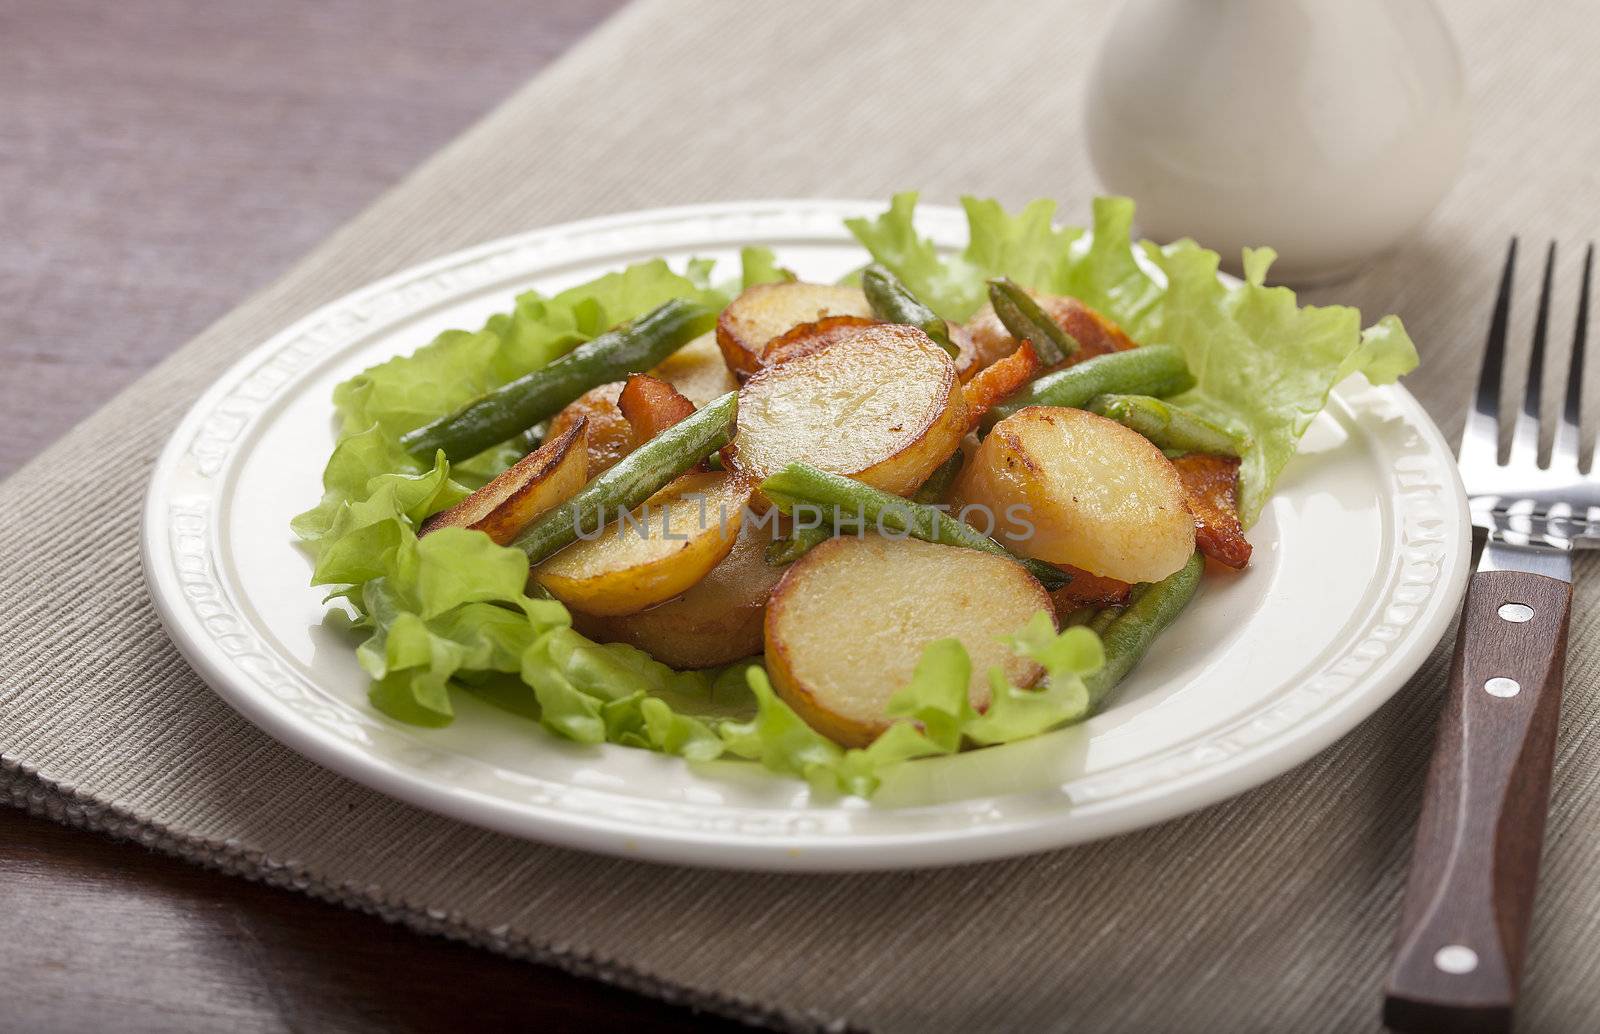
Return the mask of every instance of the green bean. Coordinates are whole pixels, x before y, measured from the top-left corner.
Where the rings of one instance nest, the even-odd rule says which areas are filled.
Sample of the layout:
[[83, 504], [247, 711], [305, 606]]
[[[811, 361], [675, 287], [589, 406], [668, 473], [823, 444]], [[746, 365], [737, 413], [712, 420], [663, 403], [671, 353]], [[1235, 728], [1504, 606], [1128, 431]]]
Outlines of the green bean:
[[[784, 566], [793, 562], [812, 548], [833, 536], [835, 528], [830, 521], [817, 526], [798, 528], [787, 538], [771, 542], [766, 549], [766, 560], [774, 566]], [[958, 450], [928, 478], [911, 497], [912, 502], [928, 504], [941, 501], [961, 468], [964, 455]], [[835, 519], [843, 522], [843, 515], [836, 512]]]
[[1070, 579], [1065, 572], [1039, 560], [1015, 556], [983, 532], [934, 507], [896, 496], [843, 476], [830, 473], [804, 463], [791, 463], [762, 482], [758, 489], [782, 511], [791, 514], [798, 503], [833, 508], [835, 526], [850, 524], [863, 527], [871, 522], [882, 532], [903, 532], [925, 541], [974, 549], [1016, 560], [1048, 589], [1058, 588]]
[[1002, 277], [988, 280], [988, 293], [991, 304], [1002, 323], [1015, 338], [1032, 342], [1035, 353], [1044, 369], [1055, 366], [1079, 350], [1079, 342], [1045, 311], [1027, 291], [1007, 278]]
[[1238, 457], [1242, 455], [1247, 443], [1230, 431], [1189, 411], [1148, 395], [1104, 394], [1095, 398], [1088, 404], [1088, 410], [1114, 420], [1138, 432], [1165, 451], [1196, 452]]
[[1103, 635], [1112, 623], [1126, 608], [1122, 605], [1111, 605], [1096, 611], [1085, 624], [1098, 635]]
[[[822, 526], [797, 528], [789, 538], [777, 540], [768, 545], [765, 552], [766, 560], [774, 566], [786, 566], [834, 534], [833, 524], [825, 522]], [[921, 485], [910, 499], [917, 503], [932, 503], [941, 501], [962, 467], [963, 453], [958, 450]]]
[[942, 501], [961, 470], [964, 462], [964, 454], [959, 448], [917, 488], [911, 498], [916, 503], [933, 503]]
[[951, 339], [946, 322], [923, 303], [890, 271], [879, 263], [873, 263], [864, 268], [861, 274], [861, 287], [875, 316], [888, 322], [911, 325], [922, 330], [954, 358], [959, 355], [959, 349]]
[[542, 445], [548, 434], [549, 421], [541, 421], [522, 432], [517, 438], [516, 444], [524, 454], [535, 450]]
[[773, 566], [786, 566], [797, 560], [811, 549], [832, 537], [835, 529], [827, 523], [811, 527], [800, 528], [794, 531], [789, 538], [776, 540], [768, 545], [765, 552], [766, 561]]
[[1180, 350], [1172, 346], [1150, 345], [1093, 357], [1042, 377], [991, 409], [983, 418], [982, 427], [985, 432], [997, 422], [1029, 406], [1054, 406], [1080, 409], [1096, 396], [1109, 393], [1136, 392], [1160, 397], [1177, 394], [1193, 386], [1194, 382]]
[[533, 564], [541, 561], [579, 538], [579, 528], [601, 527], [607, 522], [607, 517], [637, 507], [665, 485], [731, 440], [736, 424], [738, 392], [729, 392], [672, 426], [665, 429], [583, 487], [577, 494], [534, 520], [510, 544], [523, 550]]
[[495, 389], [453, 412], [402, 436], [401, 443], [413, 455], [430, 457], [441, 448], [452, 461], [463, 461], [551, 416], [591, 388], [655, 366], [675, 350], [713, 327], [717, 316], [710, 308], [686, 299], [673, 299], [635, 320], [619, 326], [583, 344], [548, 365]]
[[1204, 556], [1197, 551], [1180, 570], [1160, 581], [1150, 585], [1109, 621], [1101, 633], [1105, 654], [1105, 664], [1100, 670], [1086, 677], [1091, 712], [1096, 709], [1106, 696], [1133, 668], [1146, 652], [1157, 635], [1169, 625], [1193, 597], [1204, 569]]

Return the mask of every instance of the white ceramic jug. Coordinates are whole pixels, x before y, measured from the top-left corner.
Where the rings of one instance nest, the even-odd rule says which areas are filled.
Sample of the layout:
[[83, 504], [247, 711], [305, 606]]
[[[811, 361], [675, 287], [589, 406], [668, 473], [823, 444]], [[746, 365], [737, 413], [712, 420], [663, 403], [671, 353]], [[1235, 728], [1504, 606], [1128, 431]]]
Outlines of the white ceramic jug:
[[1086, 95], [1089, 153], [1106, 188], [1136, 199], [1141, 231], [1159, 242], [1189, 236], [1222, 253], [1225, 263], [1236, 267], [1241, 246], [1272, 245], [1281, 255], [1273, 279], [1303, 282], [1338, 278], [1414, 230], [1445, 193], [1459, 171], [1467, 140], [1466, 100], [1460, 58], [1447, 27], [1431, 0], [1126, 0], [1102, 44]]

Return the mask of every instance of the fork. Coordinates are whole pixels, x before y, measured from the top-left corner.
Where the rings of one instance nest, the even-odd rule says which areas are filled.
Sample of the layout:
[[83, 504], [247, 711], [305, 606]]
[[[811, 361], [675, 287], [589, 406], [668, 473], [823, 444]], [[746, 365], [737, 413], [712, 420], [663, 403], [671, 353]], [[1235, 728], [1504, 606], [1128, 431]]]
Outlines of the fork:
[[1517, 249], [1515, 238], [1508, 249], [1473, 403], [1457, 456], [1476, 527], [1486, 532], [1486, 544], [1467, 590], [1451, 669], [1449, 695], [1432, 756], [1384, 1005], [1384, 1024], [1399, 1031], [1506, 1031], [1511, 1027], [1534, 896], [1552, 771], [1572, 589], [1572, 550], [1600, 544], [1600, 478], [1582, 470], [1580, 415], [1594, 245], [1585, 252], [1565, 398], [1548, 461], [1540, 457], [1541, 392], [1556, 264], [1556, 244], [1548, 246], [1532, 338], [1528, 377], [1505, 461], [1501, 461], [1499, 403]]

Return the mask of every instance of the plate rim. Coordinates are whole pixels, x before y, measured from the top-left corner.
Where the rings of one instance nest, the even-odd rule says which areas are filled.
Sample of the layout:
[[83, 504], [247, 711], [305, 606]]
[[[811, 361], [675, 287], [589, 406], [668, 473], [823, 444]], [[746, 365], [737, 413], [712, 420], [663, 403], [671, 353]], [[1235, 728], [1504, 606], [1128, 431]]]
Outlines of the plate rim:
[[[1429, 451], [1451, 458], [1445, 494], [1455, 503], [1456, 549], [1446, 548], [1440, 584], [1430, 596], [1429, 625], [1404, 637], [1407, 649], [1389, 654], [1313, 723], [1298, 723], [1226, 758], [1227, 763], [1176, 786], [1153, 784], [1118, 799], [1131, 806], [1085, 818], [1082, 807], [1068, 802], [1048, 821], [1033, 821], [1018, 828], [960, 827], [929, 834], [859, 835], [822, 839], [795, 835], [737, 839], [730, 848], [730, 833], [628, 826], [554, 807], [542, 811], [461, 787], [440, 784], [425, 773], [410, 771], [272, 706], [260, 691], [235, 684], [243, 672], [217, 648], [215, 633], [197, 635], [194, 616], [181, 605], [184, 592], [166, 493], [181, 460], [192, 453], [202, 458], [206, 417], [286, 346], [335, 316], [407, 285], [443, 279], [448, 272], [498, 259], [509, 273], [529, 248], [549, 251], [578, 236], [603, 238], [612, 229], [637, 232], [645, 225], [734, 218], [746, 223], [768, 217], [792, 224], [827, 219], [820, 229], [838, 240], [843, 216], [881, 212], [882, 201], [765, 199], [651, 208], [558, 224], [473, 245], [397, 271], [319, 306], [261, 341], [219, 375], [186, 412], [156, 458], [141, 513], [141, 559], [153, 603], [169, 638], [215, 694], [279, 743], [346, 778], [440, 815], [527, 839], [635, 859], [748, 870], [819, 871], [924, 868], [1027, 854], [1151, 826], [1235, 796], [1292, 769], [1341, 738], [1389, 699], [1421, 665], [1448, 629], [1469, 574], [1470, 530], [1466, 498], [1446, 439], [1409, 391], [1399, 384], [1381, 388], [1406, 414], [1408, 424], [1428, 439]], [[922, 204], [917, 212], [919, 229], [965, 226], [960, 208]], [[359, 337], [328, 345], [319, 359], [337, 355], [355, 345]], [[790, 225], [790, 239], [818, 242], [819, 235]], [[721, 245], [769, 239], [753, 231]]]

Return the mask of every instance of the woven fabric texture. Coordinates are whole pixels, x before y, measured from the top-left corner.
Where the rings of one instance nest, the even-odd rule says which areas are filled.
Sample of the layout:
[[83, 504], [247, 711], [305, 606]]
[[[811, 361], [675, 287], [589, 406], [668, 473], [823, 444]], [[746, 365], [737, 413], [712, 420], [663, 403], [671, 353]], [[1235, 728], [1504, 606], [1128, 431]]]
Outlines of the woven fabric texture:
[[[298, 316], [377, 277], [470, 243], [582, 216], [667, 204], [746, 197], [881, 197], [911, 187], [942, 203], [972, 191], [1009, 202], [1053, 195], [1076, 217], [1096, 190], [1080, 130], [1081, 82], [1107, 15], [1087, 0], [1019, 8], [998, 2], [799, 4], [642, 0], [620, 14], [263, 291], [187, 345], [0, 488], [0, 800], [451, 936], [784, 1029], [1115, 1031], [1373, 1030], [1447, 658], [1443, 647], [1404, 690], [1354, 733], [1305, 765], [1236, 800], [1138, 834], [1043, 856], [937, 871], [841, 876], [711, 874], [579, 855], [470, 828], [379, 796], [301, 758], [248, 725], [199, 682], [164, 636], [143, 585], [138, 546], [141, 498], [155, 455], [192, 399], [234, 359]], [[1476, 126], [1466, 175], [1415, 239], [1353, 280], [1309, 295], [1402, 314], [1424, 353], [1424, 367], [1408, 382], [1449, 435], [1457, 433], [1507, 237], [1578, 244], [1600, 235], [1600, 70], [1581, 41], [1600, 42], [1600, 7], [1577, 0], [1526, 8], [1487, 0], [1446, 4], [1471, 76]], [[1600, 707], [1600, 568], [1581, 562], [1543, 881], [1520, 1020], [1527, 1033], [1583, 1030], [1600, 1011]]]

